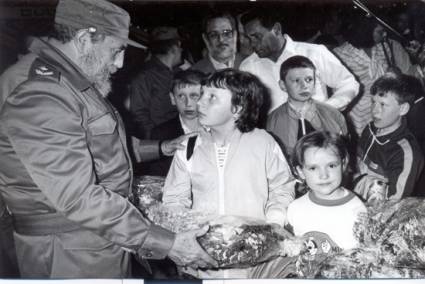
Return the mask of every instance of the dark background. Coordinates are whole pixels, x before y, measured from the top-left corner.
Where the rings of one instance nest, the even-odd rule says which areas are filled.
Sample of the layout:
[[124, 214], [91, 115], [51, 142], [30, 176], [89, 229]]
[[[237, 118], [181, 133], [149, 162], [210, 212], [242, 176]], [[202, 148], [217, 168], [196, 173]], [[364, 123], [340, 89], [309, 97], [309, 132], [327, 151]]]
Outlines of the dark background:
[[[235, 16], [247, 10], [263, 7], [278, 15], [282, 24], [283, 32], [288, 34], [295, 40], [303, 41], [309, 39], [322, 27], [332, 11], [339, 11], [342, 15], [341, 22], [349, 22], [351, 12], [366, 14], [353, 6], [352, 0], [292, 0], [270, 1], [263, 0], [251, 1], [246, 0], [220, 1], [182, 1], [158, 0], [154, 1], [144, 0], [111, 0], [116, 4], [128, 11], [131, 17], [132, 25], [130, 32], [131, 38], [145, 44], [147, 43], [149, 29], [158, 25], [170, 25], [177, 26], [183, 39], [183, 47], [189, 51], [195, 62], [201, 58], [201, 52], [204, 47], [201, 36], [201, 22], [203, 17], [213, 9], [227, 11]], [[0, 73], [17, 60], [20, 54], [26, 53], [25, 39], [29, 36], [46, 36], [51, 29], [58, 0], [0, 0]], [[120, 111], [124, 119], [128, 118], [128, 113], [124, 106], [125, 100], [128, 95], [128, 84], [140, 67], [146, 57], [147, 52], [129, 46], [126, 51], [124, 67], [114, 74], [113, 85], [113, 91], [109, 98]], [[374, 13], [390, 23], [395, 19], [394, 15], [408, 7], [420, 18], [425, 18], [425, 1], [415, 0], [361, 0]], [[425, 19], [424, 24], [424, 36], [425, 34]]]
[[[353, 5], [350, 0], [310, 0], [252, 1], [243, 0], [223, 1], [181, 1], [159, 0], [154, 1], [142, 0], [113, 0], [113, 2], [127, 10], [131, 16], [133, 24], [131, 37], [142, 42], [146, 42], [146, 33], [151, 26], [167, 24], [178, 26], [181, 33], [187, 40], [185, 44], [191, 51], [195, 59], [199, 59], [203, 44], [200, 36], [201, 18], [211, 9], [220, 9], [229, 11], [235, 15], [244, 11], [261, 6], [269, 7], [273, 11], [280, 14], [284, 31], [297, 40], [305, 40], [312, 36], [317, 29], [321, 27], [328, 16], [330, 11], [334, 9], [340, 9], [347, 12], [353, 9]], [[0, 72], [17, 60], [18, 54], [25, 52], [24, 38], [29, 35], [45, 35], [51, 27], [57, 0], [0, 0]], [[401, 9], [409, 2], [421, 2], [418, 0], [362, 0], [368, 7], [379, 15], [391, 18], [392, 13]], [[137, 62], [131, 54], [135, 52], [129, 48], [127, 58], [133, 64]]]

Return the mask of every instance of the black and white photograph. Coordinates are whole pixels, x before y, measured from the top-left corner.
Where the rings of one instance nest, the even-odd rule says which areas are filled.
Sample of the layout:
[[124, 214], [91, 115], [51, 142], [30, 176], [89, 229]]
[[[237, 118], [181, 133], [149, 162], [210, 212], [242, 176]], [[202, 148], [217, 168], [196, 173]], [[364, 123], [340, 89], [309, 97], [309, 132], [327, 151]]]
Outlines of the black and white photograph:
[[261, 279], [293, 281], [323, 279], [360, 280], [425, 280], [425, 0], [45, 0], [0, 0], [0, 283], [31, 280], [140, 280], [148, 284], [188, 283], [193, 284]]

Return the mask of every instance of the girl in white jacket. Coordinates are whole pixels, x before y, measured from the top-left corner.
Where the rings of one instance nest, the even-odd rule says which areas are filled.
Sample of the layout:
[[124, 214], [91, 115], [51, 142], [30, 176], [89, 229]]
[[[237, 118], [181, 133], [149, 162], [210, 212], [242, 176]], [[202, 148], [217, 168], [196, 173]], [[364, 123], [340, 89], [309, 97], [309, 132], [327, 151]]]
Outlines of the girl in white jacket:
[[[169, 206], [185, 207], [221, 215], [235, 215], [254, 218], [281, 226], [286, 223], [286, 209], [294, 197], [294, 180], [287, 162], [279, 146], [271, 135], [256, 127], [263, 98], [267, 91], [257, 77], [248, 73], [231, 69], [225, 69], [211, 75], [202, 84], [201, 98], [198, 102], [199, 121], [206, 129], [198, 135], [190, 159], [187, 149], [180, 150], [176, 153], [164, 186], [163, 203]], [[249, 275], [247, 269], [229, 269], [225, 270], [216, 270], [198, 271], [197, 278], [245, 278]]]

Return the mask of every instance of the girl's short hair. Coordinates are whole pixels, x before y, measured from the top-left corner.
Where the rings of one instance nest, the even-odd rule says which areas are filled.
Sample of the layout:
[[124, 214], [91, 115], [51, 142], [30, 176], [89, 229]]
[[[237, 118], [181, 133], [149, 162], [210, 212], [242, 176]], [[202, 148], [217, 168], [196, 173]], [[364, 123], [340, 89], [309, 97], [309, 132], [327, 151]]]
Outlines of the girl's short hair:
[[305, 164], [304, 155], [306, 150], [313, 147], [322, 148], [334, 148], [341, 159], [348, 162], [349, 156], [347, 146], [347, 142], [344, 136], [334, 133], [327, 131], [315, 131], [303, 136], [296, 144], [292, 156], [292, 165], [295, 167], [299, 166], [301, 167]]
[[237, 128], [242, 132], [248, 132], [253, 130], [256, 126], [258, 122], [259, 114], [264, 98], [268, 93], [267, 89], [256, 76], [246, 72], [230, 68], [215, 72], [205, 79], [203, 80], [202, 85], [204, 86], [216, 88], [226, 89], [230, 91], [232, 95], [231, 102], [233, 107], [239, 106], [242, 107], [239, 118], [237, 119], [236, 124]]

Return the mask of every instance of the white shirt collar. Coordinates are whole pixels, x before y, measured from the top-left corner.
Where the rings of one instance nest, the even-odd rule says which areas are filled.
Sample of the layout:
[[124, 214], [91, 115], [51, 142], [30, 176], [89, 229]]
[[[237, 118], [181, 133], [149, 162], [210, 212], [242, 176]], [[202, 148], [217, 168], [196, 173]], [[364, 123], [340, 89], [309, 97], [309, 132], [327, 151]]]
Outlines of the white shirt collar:
[[190, 132], [197, 131], [199, 129], [200, 125], [199, 124], [198, 129], [191, 130], [184, 121], [180, 115], [179, 114], [179, 118], [184, 134], [192, 133]]
[[218, 70], [229, 68], [233, 68], [234, 66], [234, 64], [236, 55], [235, 53], [229, 61], [228, 64], [226, 64], [219, 62], [216, 60], [209, 54], [209, 58], [215, 69]]
[[295, 48], [295, 44], [293, 40], [286, 34], [284, 35], [285, 41], [285, 47], [282, 52], [277, 61], [278, 64], [279, 62], [279, 67], [281, 63], [290, 57], [294, 55], [296, 55]]

